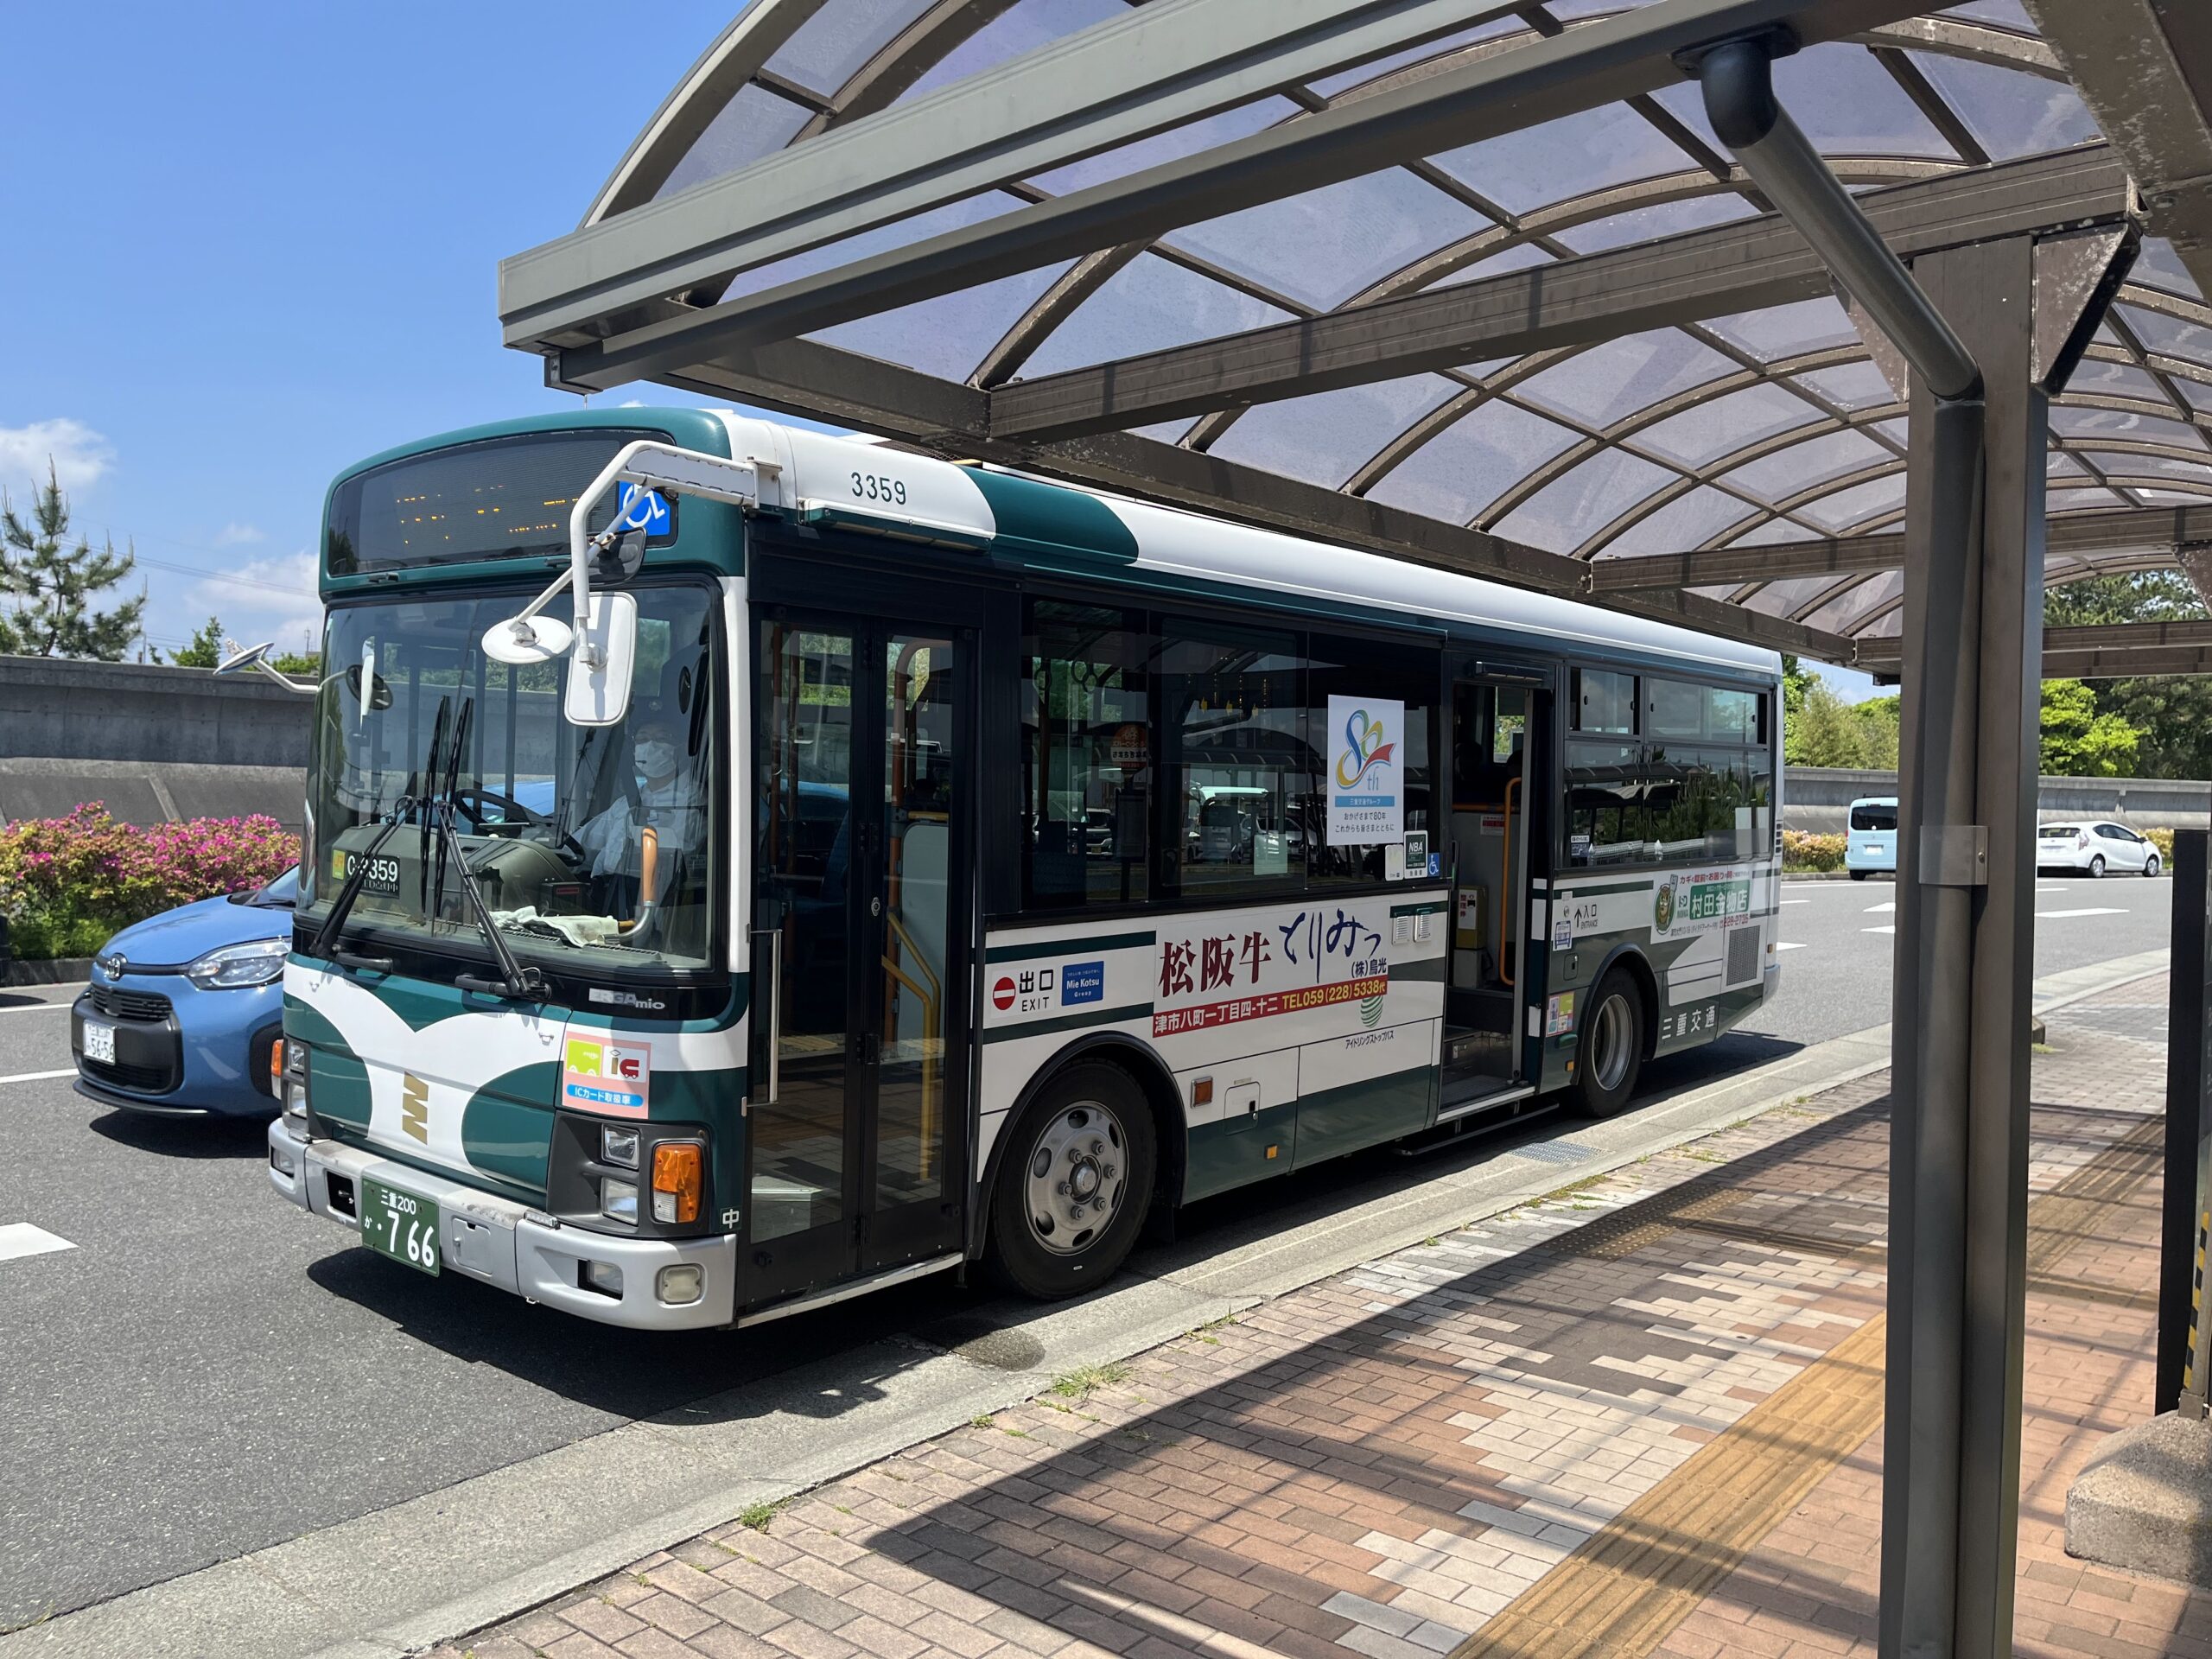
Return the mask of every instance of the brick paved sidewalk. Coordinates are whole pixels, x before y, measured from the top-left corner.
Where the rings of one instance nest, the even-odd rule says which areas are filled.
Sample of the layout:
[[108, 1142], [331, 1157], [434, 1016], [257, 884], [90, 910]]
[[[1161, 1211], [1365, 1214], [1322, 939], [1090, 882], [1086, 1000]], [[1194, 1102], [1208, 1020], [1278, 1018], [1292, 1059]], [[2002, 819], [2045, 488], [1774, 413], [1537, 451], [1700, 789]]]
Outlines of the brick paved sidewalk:
[[[734, 1522], [453, 1648], [438, 1659], [882, 1656], [1288, 1655], [1414, 1659], [1446, 1653], [1707, 1656], [1872, 1651], [1878, 1509], [1885, 1077], [1875, 1076], [1324, 1281], [912, 1449], [776, 1510]], [[2059, 1549], [2064, 1484], [2095, 1440], [2145, 1409], [2163, 1036], [2163, 980], [2127, 987], [2061, 1014], [2037, 1070], [2020, 1630], [2026, 1651], [2212, 1654], [2212, 1601], [2069, 1563]]]

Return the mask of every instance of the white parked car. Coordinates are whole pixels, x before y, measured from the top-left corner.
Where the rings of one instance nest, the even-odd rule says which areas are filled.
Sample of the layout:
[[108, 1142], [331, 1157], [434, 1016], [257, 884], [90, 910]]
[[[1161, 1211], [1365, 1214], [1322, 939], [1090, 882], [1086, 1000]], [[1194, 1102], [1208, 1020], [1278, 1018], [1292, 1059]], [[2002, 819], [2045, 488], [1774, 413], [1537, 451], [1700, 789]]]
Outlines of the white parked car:
[[2156, 877], [2162, 864], [2156, 845], [2128, 827], [2113, 821], [2081, 821], [2044, 823], [2038, 830], [2037, 864], [2040, 870], [2063, 869], [2100, 879], [2107, 873], [2139, 873]]

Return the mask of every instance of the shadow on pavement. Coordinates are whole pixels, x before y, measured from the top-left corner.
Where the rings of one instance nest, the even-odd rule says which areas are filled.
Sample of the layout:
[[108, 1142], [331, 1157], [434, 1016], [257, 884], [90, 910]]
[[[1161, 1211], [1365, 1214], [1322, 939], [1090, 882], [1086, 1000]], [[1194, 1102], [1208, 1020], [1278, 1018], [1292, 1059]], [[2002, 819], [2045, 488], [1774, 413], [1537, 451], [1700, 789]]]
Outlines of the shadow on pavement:
[[90, 1130], [118, 1145], [133, 1150], [165, 1157], [233, 1160], [259, 1164], [267, 1159], [268, 1118], [217, 1116], [196, 1118], [164, 1117], [117, 1108], [90, 1122]]
[[[306, 1269], [317, 1286], [391, 1322], [407, 1335], [472, 1364], [488, 1366], [586, 1407], [632, 1419], [680, 1412], [684, 1421], [726, 1423], [785, 1412], [830, 1420], [880, 1395], [884, 1381], [939, 1353], [1007, 1373], [1035, 1370], [1049, 1359], [1046, 1345], [1025, 1327], [1113, 1290], [1111, 1283], [1078, 1301], [1044, 1305], [1000, 1294], [980, 1268], [964, 1287], [950, 1273], [904, 1287], [893, 1296], [865, 1297], [751, 1330], [658, 1334], [604, 1327], [449, 1273], [433, 1279], [358, 1247], [334, 1250]], [[1193, 1205], [1180, 1212], [1173, 1241], [1140, 1242], [1127, 1271], [1160, 1278], [1305, 1224], [1323, 1221], [1576, 1128], [1581, 1121], [1548, 1104], [1510, 1124], [1417, 1149], [1382, 1146]], [[1740, 1033], [1694, 1052], [1651, 1064], [1641, 1106], [1656, 1106], [1671, 1094], [1795, 1052], [1801, 1045]], [[850, 1362], [817, 1393], [779, 1385], [747, 1394], [745, 1388], [842, 1354]]]
[[[1392, 1256], [1386, 1274], [1303, 1297], [1295, 1319], [1274, 1303], [1248, 1316], [1252, 1332], [1195, 1332], [1126, 1367], [1103, 1368], [1095, 1393], [1049, 1394], [852, 1477], [767, 1528], [767, 1547], [737, 1534], [717, 1577], [752, 1595], [774, 1595], [772, 1568], [810, 1550], [810, 1526], [828, 1533], [822, 1556], [867, 1577], [859, 1551], [899, 1564], [878, 1582], [911, 1597], [926, 1579], [958, 1587], [1015, 1619], [988, 1627], [1018, 1642], [1030, 1621], [1112, 1649], [1186, 1650], [1225, 1632], [1239, 1648], [1306, 1656], [1415, 1653], [1417, 1647], [1360, 1644], [1419, 1624], [1429, 1651], [1455, 1648], [1510, 1595], [1447, 1607], [1440, 1596], [1493, 1581], [1522, 1589], [1528, 1580], [1463, 1572], [1469, 1563], [1503, 1561], [1497, 1523], [1533, 1535], [1587, 1484], [1537, 1497], [1506, 1471], [1539, 1465], [1491, 1457], [1479, 1430], [1522, 1400], [1610, 1409], [1650, 1433], [1710, 1436], [1696, 1392], [1753, 1381], [1752, 1341], [1719, 1342], [1677, 1287], [1707, 1262], [1744, 1259], [1802, 1268], [1789, 1287], [1809, 1295], [1835, 1262], [1866, 1244], [1865, 1217], [1882, 1190], [1887, 1101], [1878, 1098], [1563, 1232], [1531, 1229], [1510, 1256], [1490, 1254], [1490, 1237]], [[1758, 1273], [1707, 1296], [1740, 1300], [1739, 1319], [1787, 1320], [1800, 1304], [1760, 1305]], [[1704, 1551], [1700, 1538], [1656, 1536], [1643, 1570], [1671, 1579], [1675, 1559]], [[1840, 1585], [1822, 1586], [1871, 1637], [1872, 1606]], [[1555, 1562], [1596, 1522], [1528, 1545]], [[830, 1628], [853, 1615], [818, 1598]]]

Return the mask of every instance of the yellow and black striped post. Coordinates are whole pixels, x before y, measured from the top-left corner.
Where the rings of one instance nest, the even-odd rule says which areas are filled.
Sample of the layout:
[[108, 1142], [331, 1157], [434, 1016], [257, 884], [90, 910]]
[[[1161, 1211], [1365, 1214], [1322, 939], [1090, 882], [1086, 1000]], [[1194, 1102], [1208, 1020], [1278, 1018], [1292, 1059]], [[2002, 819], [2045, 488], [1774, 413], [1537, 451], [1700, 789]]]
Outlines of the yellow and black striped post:
[[2212, 1323], [2205, 1318], [2204, 1293], [2208, 1243], [2212, 1242], [2212, 1198], [2207, 1195], [2212, 1183], [2212, 1143], [2207, 1143], [2198, 1173], [2190, 1323], [2184, 1365], [2178, 1391], [2177, 1408], [2183, 1415], [2202, 1419], [2208, 1415], [2208, 1388], [2212, 1386]]

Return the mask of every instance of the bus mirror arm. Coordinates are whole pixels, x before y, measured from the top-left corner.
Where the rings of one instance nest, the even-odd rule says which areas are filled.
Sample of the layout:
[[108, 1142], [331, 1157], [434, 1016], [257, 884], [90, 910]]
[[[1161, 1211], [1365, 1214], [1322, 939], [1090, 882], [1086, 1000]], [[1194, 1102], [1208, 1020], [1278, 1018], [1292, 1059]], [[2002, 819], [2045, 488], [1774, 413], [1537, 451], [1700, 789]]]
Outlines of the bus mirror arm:
[[234, 674], [251, 667], [287, 690], [296, 695], [313, 696], [318, 695], [318, 687], [301, 684], [274, 666], [267, 658], [267, 652], [272, 648], [273, 641], [264, 641], [250, 647], [239, 647], [234, 640], [226, 640], [226, 656], [210, 671], [218, 676]]
[[[588, 528], [590, 518], [610, 491], [626, 480], [639, 486], [632, 502], [644, 502], [651, 514], [650, 493], [696, 495], [749, 509], [758, 506], [762, 462], [734, 461], [648, 438], [626, 443], [575, 499], [569, 521], [569, 568], [514, 617], [493, 625], [483, 637], [483, 649], [493, 660], [516, 665], [549, 660], [573, 651], [577, 664], [593, 676], [606, 671], [609, 683], [594, 689], [585, 705], [594, 711], [576, 724], [616, 724], [627, 704], [630, 664], [621, 649], [610, 652], [602, 632], [594, 628], [591, 579], [594, 562], [612, 560], [611, 575], [626, 579], [643, 562], [647, 523], [628, 524], [620, 513], [606, 530], [594, 534]], [[570, 594], [572, 623], [539, 614], [565, 590]]]

